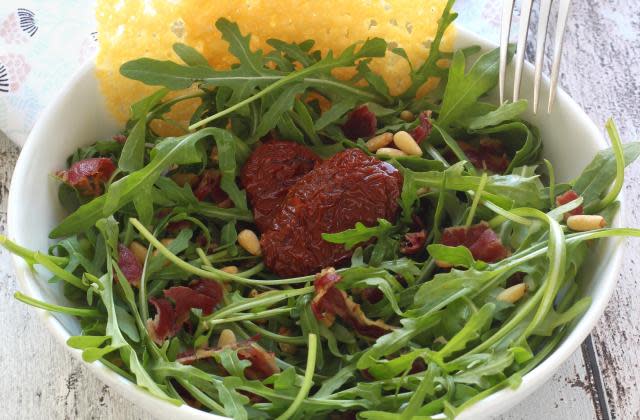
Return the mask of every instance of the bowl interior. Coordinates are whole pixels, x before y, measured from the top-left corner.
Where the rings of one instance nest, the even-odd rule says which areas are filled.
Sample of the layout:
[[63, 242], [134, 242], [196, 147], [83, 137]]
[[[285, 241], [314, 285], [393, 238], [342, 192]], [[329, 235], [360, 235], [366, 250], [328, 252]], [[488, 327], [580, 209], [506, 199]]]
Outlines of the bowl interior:
[[[53, 243], [48, 238], [48, 232], [63, 218], [64, 213], [57, 199], [57, 181], [49, 176], [64, 166], [67, 157], [78, 147], [111, 137], [120, 128], [106, 111], [90, 62], [84, 65], [45, 111], [27, 141], [14, 172], [10, 193], [8, 223], [10, 238], [29, 248], [44, 251]], [[461, 418], [478, 418], [502, 412], [520, 401], [551, 376], [557, 368], [579, 345], [589, 332], [602, 312], [614, 285], [620, 261], [619, 241], [605, 240], [592, 250], [593, 256], [581, 272], [582, 295], [592, 295], [593, 302], [590, 308], [573, 327], [558, 349], [539, 366], [527, 375], [518, 389], [501, 391], [476, 404], [463, 413]], [[565, 93], [560, 91], [552, 114], [541, 111], [536, 116], [527, 111], [525, 118], [540, 128], [546, 156], [554, 165], [558, 180], [568, 180], [577, 175], [599, 149], [606, 147], [600, 131], [584, 113]], [[123, 395], [162, 418], [181, 416], [183, 418], [220, 418], [189, 407], [176, 407], [156, 400], [97, 362], [90, 367], [108, 384], [122, 391]], [[59, 285], [48, 284], [46, 272], [33, 274], [19, 258], [14, 258], [21, 290], [34, 298], [63, 305], [67, 303]], [[79, 322], [71, 317], [40, 311], [46, 323], [56, 337], [63, 342], [71, 335], [79, 333]], [[479, 45], [486, 49], [492, 47], [489, 43], [460, 28], [456, 47]], [[522, 98], [532, 98], [532, 67], [527, 65], [524, 72], [521, 94]], [[544, 80], [540, 108], [546, 108], [548, 81]], [[69, 349], [78, 356], [80, 352]], [[506, 86], [513, 86], [509, 79]]]

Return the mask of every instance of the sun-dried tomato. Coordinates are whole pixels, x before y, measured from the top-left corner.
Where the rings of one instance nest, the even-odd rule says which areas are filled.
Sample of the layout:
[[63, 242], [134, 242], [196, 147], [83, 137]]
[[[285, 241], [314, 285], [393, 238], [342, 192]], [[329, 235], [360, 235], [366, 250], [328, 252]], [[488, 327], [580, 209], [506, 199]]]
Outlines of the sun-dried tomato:
[[116, 168], [114, 162], [109, 158], [91, 158], [76, 162], [67, 170], [59, 171], [56, 175], [64, 182], [77, 189], [81, 194], [89, 196], [97, 196], [102, 194], [104, 184], [109, 180]]
[[400, 252], [406, 255], [412, 255], [416, 254], [425, 249], [426, 240], [427, 238], [427, 233], [424, 229], [417, 232], [412, 232], [406, 233], [403, 239], [400, 244]]
[[220, 188], [221, 175], [217, 170], [207, 169], [202, 174], [194, 191], [194, 194], [199, 201], [207, 201], [209, 200], [215, 203], [223, 203], [228, 199], [228, 195]]
[[500, 261], [509, 255], [509, 250], [502, 244], [500, 239], [485, 221], [468, 227], [462, 226], [449, 227], [445, 229], [442, 236], [441, 243], [448, 246], [457, 246], [462, 245], [467, 247], [471, 252], [474, 258], [489, 263]]
[[[486, 169], [495, 173], [504, 173], [509, 166], [510, 162], [503, 144], [499, 140], [484, 138], [474, 145], [464, 141], [457, 141], [458, 144], [469, 160], [477, 169]], [[453, 157], [453, 153], [448, 153], [447, 158]]]
[[415, 141], [419, 144], [424, 140], [430, 135], [432, 129], [432, 125], [429, 119], [431, 115], [431, 111], [420, 112], [419, 117], [420, 123], [417, 127], [412, 130], [411, 135]]
[[118, 266], [129, 283], [134, 286], [139, 286], [140, 280], [142, 275], [143, 267], [137, 259], [132, 251], [126, 246], [122, 244], [118, 244]]
[[279, 211], [289, 189], [303, 176], [314, 168], [320, 159], [313, 151], [297, 143], [279, 140], [266, 142], [254, 151], [242, 169], [241, 181], [247, 193], [249, 201], [252, 206], [255, 222], [259, 229], [264, 232], [270, 228], [274, 217]]
[[345, 123], [342, 127], [342, 131], [347, 138], [354, 140], [360, 138], [372, 137], [375, 134], [377, 125], [377, 119], [374, 113], [369, 110], [367, 106], [364, 105], [357, 108], [349, 114]]
[[[556, 197], [555, 201], [557, 206], [563, 205], [573, 201], [579, 198], [580, 196], [575, 190], [569, 190], [564, 193]], [[584, 208], [582, 204], [571, 211], [564, 214], [565, 221], [569, 216], [576, 215], [580, 215], [584, 214]]]
[[312, 274], [325, 267], [345, 264], [352, 254], [352, 250], [346, 250], [342, 244], [333, 244], [322, 240], [322, 233], [334, 233], [353, 228], [358, 221], [367, 226], [374, 226], [381, 217], [395, 223], [398, 211], [398, 200], [402, 186], [402, 176], [393, 166], [368, 155], [358, 149], [349, 149], [335, 155], [304, 176], [289, 190], [280, 212], [273, 221], [272, 230], [262, 234], [261, 243], [265, 264], [273, 272], [283, 277]]

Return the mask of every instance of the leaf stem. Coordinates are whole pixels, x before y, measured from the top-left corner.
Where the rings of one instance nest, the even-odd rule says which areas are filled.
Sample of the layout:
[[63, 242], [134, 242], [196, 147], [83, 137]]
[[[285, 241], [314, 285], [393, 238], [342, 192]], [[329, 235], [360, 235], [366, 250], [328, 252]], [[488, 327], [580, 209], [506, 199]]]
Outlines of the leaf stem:
[[[29, 264], [34, 264], [34, 256], [35, 252], [21, 246], [10, 240], [5, 236], [0, 234], [0, 245], [6, 249], [13, 254], [18, 256], [22, 258]], [[69, 259], [65, 257], [61, 257], [50, 255], [47, 257], [54, 263], [59, 266], [63, 266], [68, 264]]]
[[305, 283], [313, 280], [315, 276], [308, 276], [277, 280], [269, 280], [245, 278], [241, 276], [232, 274], [210, 267], [204, 269], [194, 266], [188, 262], [183, 260], [174, 254], [156, 238], [135, 218], [131, 218], [130, 222], [148, 242], [152, 244], [155, 248], [171, 262], [180, 268], [188, 272], [208, 279], [233, 281], [238, 283], [256, 286], [280, 285]]
[[624, 182], [625, 159], [621, 139], [616, 126], [612, 119], [610, 117], [605, 125], [609, 136], [612, 142], [612, 146], [616, 160], [616, 177], [613, 186], [606, 196], [598, 202], [593, 212], [597, 212], [603, 209], [615, 201], [621, 190]]
[[52, 312], [64, 313], [70, 315], [81, 317], [101, 317], [102, 315], [99, 310], [92, 308], [78, 308], [62, 306], [48, 303], [35, 299], [25, 295], [20, 292], [15, 292], [14, 297], [18, 300], [31, 306], [46, 310]]
[[317, 336], [311, 332], [308, 336], [309, 343], [308, 344], [308, 355], [305, 373], [303, 383], [297, 395], [292, 403], [283, 414], [282, 413], [276, 420], [287, 420], [294, 414], [305, 399], [306, 399], [313, 384], [313, 377], [315, 368], [317, 353]]

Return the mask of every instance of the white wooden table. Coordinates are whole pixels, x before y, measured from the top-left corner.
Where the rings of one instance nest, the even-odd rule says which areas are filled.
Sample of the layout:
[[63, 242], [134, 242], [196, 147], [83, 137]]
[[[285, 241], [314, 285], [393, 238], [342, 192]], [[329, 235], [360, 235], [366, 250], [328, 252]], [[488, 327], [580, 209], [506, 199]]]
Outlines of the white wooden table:
[[[0, 347], [0, 419], [146, 419], [150, 416], [94, 378], [84, 366], [71, 357], [63, 347], [53, 340], [32, 309], [14, 300], [12, 296], [17, 287], [8, 254], [0, 249], [0, 335], [4, 342]], [[592, 334], [546, 385], [502, 418], [511, 419], [640, 419], [640, 390], [637, 382], [640, 378], [640, 241], [628, 241], [625, 261], [618, 285], [604, 316]], [[600, 1], [573, 1], [566, 39], [561, 84], [600, 127], [608, 116], [614, 116], [624, 140], [640, 140], [640, 5], [637, 0], [618, 0]], [[19, 150], [0, 133], [0, 233], [5, 233], [7, 200], [10, 178]], [[627, 224], [636, 227], [640, 225], [640, 165], [628, 170], [625, 192], [627, 203]], [[464, 0], [457, 5], [464, 15]], [[531, 43], [528, 50], [529, 57], [534, 50]]]

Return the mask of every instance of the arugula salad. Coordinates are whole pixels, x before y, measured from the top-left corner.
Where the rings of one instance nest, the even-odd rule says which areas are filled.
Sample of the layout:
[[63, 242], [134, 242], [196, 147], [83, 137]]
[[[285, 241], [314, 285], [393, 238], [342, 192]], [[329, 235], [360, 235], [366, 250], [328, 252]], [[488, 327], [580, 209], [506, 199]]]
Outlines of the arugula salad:
[[[481, 53], [479, 47], [444, 53], [439, 41], [456, 16], [448, 2], [426, 62], [411, 69], [411, 85], [399, 96], [391, 96], [384, 79], [369, 69], [370, 61], [390, 53], [407, 60], [405, 52], [376, 37], [359, 43], [337, 54], [316, 52], [312, 39], [294, 43], [271, 39], [271, 52], [250, 49], [250, 37], [232, 22], [221, 18], [215, 24], [238, 63], [227, 70], [213, 69], [195, 48], [178, 43], [173, 47], [181, 63], [142, 58], [123, 64], [122, 75], [159, 89], [131, 106], [131, 117], [121, 134], [77, 150], [58, 173], [60, 201], [70, 214], [49, 234], [56, 241], [48, 253], [32, 252], [0, 235], [0, 244], [32, 266], [39, 265], [51, 273], [50, 283], [59, 283], [73, 306], [58, 306], [17, 293], [16, 298], [35, 307], [79, 317], [82, 333], [67, 340], [89, 362], [100, 362], [158, 398], [236, 419], [301, 418], [424, 419], [443, 415], [451, 419], [472, 404], [503, 388], [517, 387], [524, 376], [554, 351], [574, 321], [589, 307], [590, 298], [580, 295], [580, 270], [595, 239], [616, 236], [640, 236], [640, 230], [606, 227], [616, 214], [625, 168], [640, 155], [640, 143], [622, 144], [612, 121], [606, 124], [613, 148], [599, 152], [577, 179], [557, 183], [551, 163], [542, 158], [542, 142], [537, 128], [519, 117], [527, 107], [526, 100], [497, 106], [483, 99], [498, 81], [498, 50]], [[187, 126], [165, 117], [170, 108], [193, 98], [200, 100]], [[183, 135], [162, 138], [151, 126], [156, 119], [174, 125]], [[438, 85], [424, 96], [416, 96], [427, 80]], [[334, 69], [351, 68], [350, 79], [334, 77]]]

